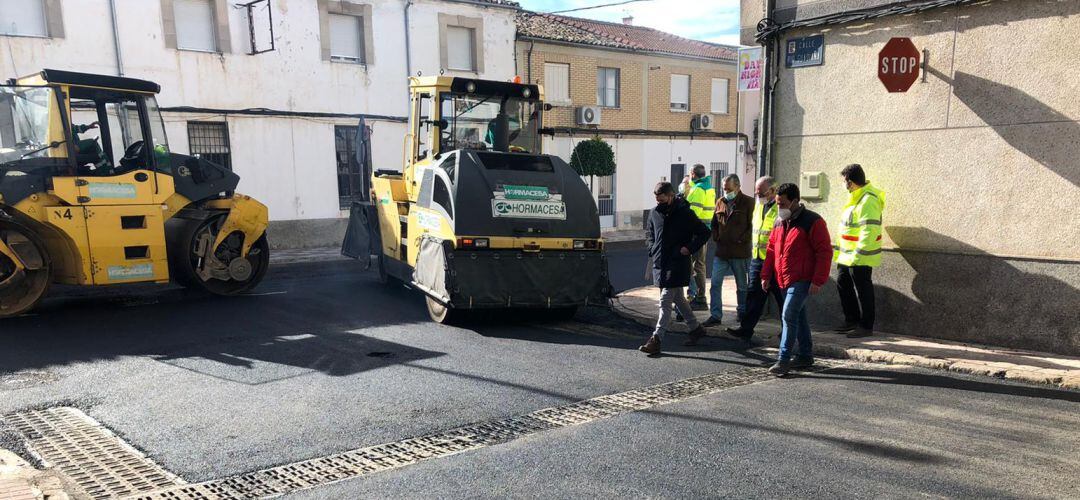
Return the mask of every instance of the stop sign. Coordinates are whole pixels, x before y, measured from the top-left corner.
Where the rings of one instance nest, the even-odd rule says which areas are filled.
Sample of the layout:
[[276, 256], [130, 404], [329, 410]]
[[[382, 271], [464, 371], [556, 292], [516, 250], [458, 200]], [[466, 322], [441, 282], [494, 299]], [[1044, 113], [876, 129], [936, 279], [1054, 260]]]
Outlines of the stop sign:
[[879, 53], [878, 64], [878, 77], [889, 92], [906, 92], [919, 77], [921, 54], [909, 38], [903, 37], [891, 38]]

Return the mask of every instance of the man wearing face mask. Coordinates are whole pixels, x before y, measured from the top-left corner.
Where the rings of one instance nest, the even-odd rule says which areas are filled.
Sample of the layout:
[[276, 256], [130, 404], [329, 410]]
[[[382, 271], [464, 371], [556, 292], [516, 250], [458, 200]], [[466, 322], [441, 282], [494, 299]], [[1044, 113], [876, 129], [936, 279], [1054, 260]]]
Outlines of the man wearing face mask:
[[730, 174], [724, 178], [723, 184], [724, 196], [717, 201], [712, 223], [712, 239], [717, 243], [712, 268], [710, 298], [710, 316], [703, 325], [707, 327], [720, 324], [722, 319], [722, 290], [724, 277], [730, 274], [734, 277], [737, 291], [737, 316], [740, 320], [745, 315], [746, 305], [748, 269], [752, 248], [752, 233], [754, 206], [754, 199], [742, 193], [740, 180], [737, 174]]
[[875, 302], [872, 275], [873, 268], [879, 266], [881, 261], [882, 217], [886, 193], [870, 185], [860, 164], [850, 164], [840, 172], [850, 194], [841, 219], [841, 227], [836, 239], [834, 258], [837, 263], [837, 287], [845, 318], [844, 322], [837, 328], [837, 332], [848, 332], [849, 339], [872, 336], [875, 314]]
[[708, 242], [709, 230], [691, 210], [689, 203], [685, 199], [676, 196], [674, 188], [670, 182], [661, 182], [653, 189], [657, 205], [650, 213], [646, 225], [646, 241], [652, 263], [652, 277], [654, 285], [661, 289], [658, 320], [654, 332], [645, 344], [639, 347], [640, 351], [650, 355], [660, 354], [661, 350], [661, 341], [671, 320], [673, 304], [682, 313], [690, 329], [690, 341], [695, 342], [705, 335], [705, 330], [697, 321], [684, 294], [684, 287], [688, 286], [690, 279], [690, 256]]
[[[809, 296], [817, 294], [828, 280], [832, 257], [831, 239], [824, 219], [801, 204], [799, 189], [795, 184], [788, 183], [780, 186], [775, 199], [778, 206], [778, 223], [771, 232], [765, 261], [762, 272], [762, 289], [768, 291], [772, 286], [773, 277], [784, 293], [785, 299], [782, 311], [782, 335], [778, 360], [768, 371], [780, 377], [786, 374], [792, 369], [813, 366], [811, 333], [806, 310], [806, 302]], [[797, 344], [798, 354], [792, 357]]]
[[769, 239], [777, 218], [778, 207], [775, 200], [778, 185], [772, 176], [765, 176], [756, 181], [755, 194], [757, 198], [752, 217], [753, 224], [751, 257], [748, 275], [748, 291], [745, 311], [741, 318], [739, 328], [729, 328], [725, 331], [730, 335], [748, 342], [752, 339], [755, 328], [763, 312], [769, 296], [774, 297], [778, 310], [782, 310], [784, 300], [781, 289], [773, 283], [768, 292], [763, 291], [761, 280], [761, 273], [765, 260]]
[[[694, 213], [707, 227], [711, 224], [716, 203], [716, 192], [712, 185], [711, 177], [707, 175], [704, 165], [695, 164], [691, 172], [689, 189], [685, 192], [685, 198]], [[708, 310], [708, 306], [705, 296], [706, 272], [706, 258], [707, 248], [703, 247], [692, 256], [692, 279], [689, 285], [689, 293], [691, 297], [691, 305], [693, 310]]]

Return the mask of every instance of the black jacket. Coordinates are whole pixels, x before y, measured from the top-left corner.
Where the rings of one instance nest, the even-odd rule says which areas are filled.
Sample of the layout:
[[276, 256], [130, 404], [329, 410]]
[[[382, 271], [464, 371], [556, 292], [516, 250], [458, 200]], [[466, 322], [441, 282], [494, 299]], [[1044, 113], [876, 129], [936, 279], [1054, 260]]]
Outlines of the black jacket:
[[652, 264], [653, 285], [663, 288], [675, 288], [688, 286], [691, 275], [691, 257], [682, 255], [679, 249], [686, 247], [692, 254], [708, 242], [710, 235], [708, 227], [691, 211], [690, 206], [682, 197], [676, 197], [672, 204], [665, 206], [658, 206], [651, 211], [646, 226], [646, 240]]

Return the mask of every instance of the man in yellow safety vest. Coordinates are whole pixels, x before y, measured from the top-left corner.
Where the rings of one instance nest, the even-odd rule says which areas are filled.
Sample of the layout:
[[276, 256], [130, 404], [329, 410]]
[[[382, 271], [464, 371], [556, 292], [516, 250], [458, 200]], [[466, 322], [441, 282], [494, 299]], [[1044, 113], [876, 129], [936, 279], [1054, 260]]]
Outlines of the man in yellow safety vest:
[[763, 312], [769, 296], [773, 296], [779, 310], [782, 310], [784, 301], [782, 291], [774, 282], [766, 293], [761, 286], [761, 273], [770, 236], [777, 218], [778, 208], [775, 201], [778, 185], [775, 179], [769, 175], [759, 178], [755, 186], [755, 195], [757, 199], [752, 217], [752, 252], [748, 275], [748, 292], [745, 311], [741, 317], [739, 328], [727, 328], [726, 332], [730, 335], [747, 341], [751, 340], [756, 326]]
[[[711, 177], [707, 176], [705, 167], [701, 164], [695, 164], [691, 172], [691, 182], [688, 190], [685, 194], [685, 199], [690, 205], [692, 212], [711, 229], [711, 223], [716, 201], [716, 192], [711, 183]], [[693, 254], [691, 261], [692, 265], [692, 277], [689, 288], [690, 303], [692, 310], [708, 310], [708, 304], [705, 296], [707, 244]]]
[[834, 259], [837, 263], [837, 286], [845, 318], [843, 323], [837, 328], [837, 332], [847, 332], [850, 339], [872, 336], [875, 317], [875, 303], [871, 269], [881, 264], [882, 217], [885, 201], [885, 192], [869, 184], [861, 164], [850, 164], [840, 172], [850, 194], [848, 201], [844, 206], [837, 236], [834, 242]]

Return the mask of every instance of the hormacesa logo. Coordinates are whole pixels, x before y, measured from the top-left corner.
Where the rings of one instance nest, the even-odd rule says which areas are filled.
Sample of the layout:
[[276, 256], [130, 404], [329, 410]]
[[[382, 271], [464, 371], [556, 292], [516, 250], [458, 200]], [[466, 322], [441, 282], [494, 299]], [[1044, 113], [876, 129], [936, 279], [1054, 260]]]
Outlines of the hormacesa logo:
[[507, 201], [495, 200], [493, 207], [495, 215], [501, 217], [549, 218], [557, 218], [561, 219], [565, 218], [566, 210], [565, 205], [561, 202], [519, 201]]
[[495, 207], [497, 212], [500, 214], [509, 214], [513, 211], [512, 204], [505, 202], [498, 202]]

